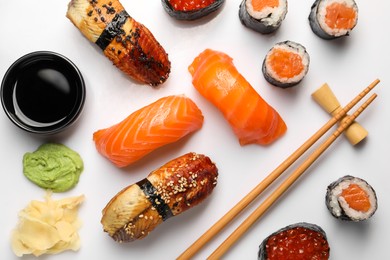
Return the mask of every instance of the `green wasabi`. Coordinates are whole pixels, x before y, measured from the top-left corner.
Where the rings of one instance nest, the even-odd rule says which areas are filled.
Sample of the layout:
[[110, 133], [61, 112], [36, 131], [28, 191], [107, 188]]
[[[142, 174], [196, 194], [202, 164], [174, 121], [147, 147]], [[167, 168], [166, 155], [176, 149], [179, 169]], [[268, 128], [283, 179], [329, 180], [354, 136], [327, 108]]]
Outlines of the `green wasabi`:
[[74, 187], [78, 182], [84, 167], [82, 159], [79, 154], [66, 146], [61, 144], [51, 143], [41, 145], [36, 151], [30, 153], [26, 153], [23, 158], [23, 173], [30, 181], [43, 188], [52, 190], [54, 192], [64, 192]]

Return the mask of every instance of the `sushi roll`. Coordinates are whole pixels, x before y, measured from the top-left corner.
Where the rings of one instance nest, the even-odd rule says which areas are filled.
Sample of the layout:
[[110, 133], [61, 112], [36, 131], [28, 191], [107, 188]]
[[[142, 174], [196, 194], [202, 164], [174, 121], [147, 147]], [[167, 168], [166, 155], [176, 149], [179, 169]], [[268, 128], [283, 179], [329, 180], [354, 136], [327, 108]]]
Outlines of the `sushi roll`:
[[317, 225], [305, 222], [301, 222], [287, 226], [273, 233], [263, 240], [259, 248], [258, 259], [261, 260], [284, 259], [320, 259], [322, 260], [329, 259], [330, 249], [325, 231]]
[[314, 33], [321, 38], [329, 40], [338, 38], [343, 36], [347, 36], [356, 25], [358, 20], [358, 8], [354, 0], [316, 0], [312, 6], [311, 11], [309, 16], [309, 20], [311, 28]]
[[259, 0], [243, 0], [239, 7], [239, 19], [243, 25], [256, 31], [263, 34], [267, 34], [271, 33], [275, 31], [279, 28], [287, 13], [287, 0], [273, 0], [269, 1]]
[[305, 47], [298, 43], [290, 41], [285, 41], [276, 44], [271, 48], [265, 57], [262, 66], [262, 71], [265, 79], [271, 84], [278, 87], [285, 88], [291, 87], [296, 85], [305, 77], [307, 73], [309, 68], [310, 58], [307, 52]]
[[377, 198], [374, 190], [365, 180], [348, 175], [346, 175], [332, 183], [327, 187], [326, 200], [326, 206], [333, 216], [341, 220], [354, 221], [356, 222], [368, 219], [374, 214], [377, 208]]
[[216, 11], [221, 7], [225, 0], [189, 0], [185, 1], [181, 0], [161, 0], [163, 6], [165, 10], [170, 16], [179, 20], [194, 20], [199, 19], [212, 13]]

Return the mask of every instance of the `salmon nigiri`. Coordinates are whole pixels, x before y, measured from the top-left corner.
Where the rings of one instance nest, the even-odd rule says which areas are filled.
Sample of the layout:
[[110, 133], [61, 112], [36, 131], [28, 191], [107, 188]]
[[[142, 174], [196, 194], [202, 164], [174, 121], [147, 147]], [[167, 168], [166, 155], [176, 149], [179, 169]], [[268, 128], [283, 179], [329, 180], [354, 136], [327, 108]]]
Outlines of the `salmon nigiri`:
[[234, 132], [239, 139], [241, 145], [253, 143], [264, 145], [272, 143], [286, 132], [287, 128], [286, 124], [277, 111], [268, 104], [253, 88], [250, 84], [237, 70], [232, 62], [232, 58], [224, 53], [207, 49], [196, 57], [188, 69], [193, 78], [193, 85], [201, 94], [212, 103], [221, 111], [232, 127]]
[[162, 98], [134, 112], [122, 121], [108, 128], [96, 131], [93, 135], [96, 147], [99, 153], [106, 157], [118, 167], [124, 167], [133, 163], [158, 148], [167, 144], [172, 143], [189, 134], [201, 128], [203, 124], [203, 116], [201, 111], [191, 99], [182, 95], [173, 95]]

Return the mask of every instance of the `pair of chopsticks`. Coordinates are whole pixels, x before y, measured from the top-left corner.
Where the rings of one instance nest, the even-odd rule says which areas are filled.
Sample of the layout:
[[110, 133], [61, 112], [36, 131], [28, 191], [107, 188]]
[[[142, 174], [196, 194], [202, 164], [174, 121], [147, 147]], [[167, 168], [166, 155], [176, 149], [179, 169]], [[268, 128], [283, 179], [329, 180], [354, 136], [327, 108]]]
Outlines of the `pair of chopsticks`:
[[304, 153], [315, 143], [333, 126], [341, 119], [345, 116], [345, 119], [333, 133], [314, 151], [308, 157], [278, 188], [257, 207], [227, 239], [210, 255], [208, 259], [218, 259], [226, 253], [229, 249], [277, 200], [314, 162], [341, 134], [371, 103], [378, 95], [373, 94], [351, 115], [345, 115], [360, 101], [380, 82], [376, 79], [335, 115], [284, 161], [250, 192], [208, 230], [185, 251], [177, 258], [179, 260], [188, 259], [195, 255], [204, 245], [216, 235], [254, 200], [275, 180]]

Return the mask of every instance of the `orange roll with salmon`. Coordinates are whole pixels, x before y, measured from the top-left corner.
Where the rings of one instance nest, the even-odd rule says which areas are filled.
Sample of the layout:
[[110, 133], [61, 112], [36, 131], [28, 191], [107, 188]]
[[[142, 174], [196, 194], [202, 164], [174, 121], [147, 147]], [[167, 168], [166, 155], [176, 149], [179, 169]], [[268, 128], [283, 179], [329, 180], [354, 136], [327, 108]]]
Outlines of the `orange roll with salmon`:
[[281, 25], [286, 16], [288, 9], [288, 5], [287, 0], [243, 0], [239, 7], [239, 18], [242, 24], [247, 27], [253, 30], [263, 34], [268, 34], [273, 32], [277, 30]]
[[271, 84], [278, 87], [285, 88], [292, 87], [296, 85], [301, 82], [308, 72], [309, 68], [310, 58], [304, 46], [298, 43], [291, 41], [284, 41], [276, 44], [270, 49], [264, 59], [262, 67], [262, 71], [265, 79]]
[[349, 175], [346, 175], [328, 185], [326, 196], [326, 205], [331, 214], [336, 218], [347, 221], [352, 221], [357, 222], [366, 220], [373, 216], [377, 209], [377, 198], [375, 190], [364, 180], [360, 178]]
[[193, 78], [192, 82], [194, 86], [199, 92], [203, 96], [220, 110], [226, 119], [230, 124], [241, 145], [254, 143], [262, 145], [267, 145], [273, 142], [283, 135], [286, 131], [287, 127], [284, 121], [277, 111], [268, 104], [254, 89], [250, 84], [238, 71], [234, 65], [231, 57], [222, 52], [207, 49], [196, 57], [188, 68]]
[[137, 161], [158, 148], [177, 141], [187, 135], [201, 128], [203, 124], [203, 116], [201, 111], [193, 101], [183, 95], [172, 95], [160, 99], [134, 112], [122, 121], [108, 128], [99, 130], [93, 134], [93, 138], [96, 148], [100, 154], [107, 158], [114, 164], [119, 167], [125, 167]]
[[312, 6], [311, 11], [309, 16], [309, 20], [311, 28], [314, 33], [321, 38], [328, 40], [334, 39], [345, 36], [349, 35], [352, 30], [356, 25], [358, 20], [358, 8], [354, 0], [316, 0]]

